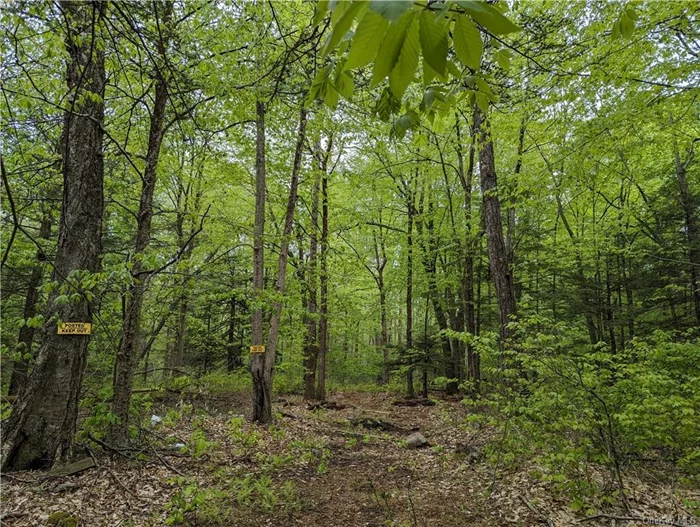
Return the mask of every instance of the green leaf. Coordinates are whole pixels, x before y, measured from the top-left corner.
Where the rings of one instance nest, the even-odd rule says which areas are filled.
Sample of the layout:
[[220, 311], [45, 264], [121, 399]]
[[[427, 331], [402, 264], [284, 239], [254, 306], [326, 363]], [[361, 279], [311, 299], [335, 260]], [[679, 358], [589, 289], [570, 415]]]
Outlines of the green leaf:
[[444, 24], [437, 22], [433, 14], [429, 10], [424, 10], [420, 16], [420, 44], [424, 60], [430, 67], [434, 71], [444, 76], [446, 72], [446, 59], [448, 51], [448, 34], [447, 29]]
[[452, 61], [448, 61], [447, 64], [447, 68], [449, 72], [452, 76], [456, 78], [460, 78], [462, 77], [462, 73], [458, 67]]
[[319, 0], [316, 6], [316, 10], [313, 21], [313, 25], [317, 25], [323, 20], [328, 9], [328, 0]]
[[323, 55], [326, 55], [335, 48], [348, 31], [359, 12], [366, 6], [366, 2], [354, 2], [346, 10], [344, 14], [339, 19], [335, 25], [324, 47]]
[[483, 47], [480, 34], [478, 30], [468, 17], [464, 16], [459, 16], [456, 21], [453, 34], [455, 52], [459, 60], [473, 70], [478, 70], [480, 64]]
[[400, 100], [408, 86], [413, 80], [414, 74], [418, 65], [418, 61], [420, 52], [419, 35], [419, 25], [417, 17], [413, 17], [413, 19], [406, 31], [399, 58], [389, 77], [390, 88], [396, 99]]
[[59, 306], [61, 305], [65, 305], [69, 304], [70, 300], [70, 298], [66, 295], [60, 295], [55, 298], [55, 305]]
[[511, 55], [509, 51], [510, 50], [502, 49], [495, 53], [495, 58], [499, 66], [504, 70], [508, 70], [510, 67], [510, 63]]
[[493, 7], [479, 0], [456, 0], [456, 3], [461, 7], [477, 22], [486, 29], [495, 34], [505, 34], [521, 30], [506, 17]]
[[325, 93], [324, 99], [326, 103], [331, 109], [335, 109], [337, 106], [339, 98], [339, 95], [336, 89], [330, 84], [329, 84]]
[[628, 39], [632, 37], [635, 27], [635, 22], [629, 17], [624, 13], [620, 18], [620, 31], [623, 37]]
[[374, 87], [388, 76], [398, 61], [407, 29], [413, 18], [413, 12], [406, 12], [397, 22], [390, 25], [381, 44], [377, 57], [374, 64], [373, 73], [370, 87]]
[[335, 87], [339, 94], [345, 98], [345, 99], [350, 100], [354, 91], [355, 87], [354, 82], [352, 75], [348, 72], [344, 70], [339, 76], [335, 84]]
[[345, 64], [345, 69], [355, 69], [366, 65], [373, 61], [376, 56], [385, 33], [390, 23], [384, 18], [371, 10], [366, 12], [358, 25], [353, 38], [347, 60]]
[[408, 10], [413, 4], [413, 0], [370, 0], [370, 9], [384, 18], [393, 22], [396, 22], [404, 12]]
[[614, 40], [618, 39], [620, 36], [620, 21], [616, 20], [613, 25], [613, 28], [611, 34], [611, 39]]

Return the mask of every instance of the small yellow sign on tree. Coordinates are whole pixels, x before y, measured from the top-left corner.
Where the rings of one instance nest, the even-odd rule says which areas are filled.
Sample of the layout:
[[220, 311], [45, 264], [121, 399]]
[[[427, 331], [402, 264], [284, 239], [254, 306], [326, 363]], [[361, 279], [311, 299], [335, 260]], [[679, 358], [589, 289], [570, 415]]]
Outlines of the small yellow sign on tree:
[[91, 323], [79, 322], [66, 322], [59, 324], [58, 329], [58, 334], [65, 335], [91, 335]]
[[265, 345], [251, 345], [250, 348], [250, 354], [263, 353], [265, 353]]

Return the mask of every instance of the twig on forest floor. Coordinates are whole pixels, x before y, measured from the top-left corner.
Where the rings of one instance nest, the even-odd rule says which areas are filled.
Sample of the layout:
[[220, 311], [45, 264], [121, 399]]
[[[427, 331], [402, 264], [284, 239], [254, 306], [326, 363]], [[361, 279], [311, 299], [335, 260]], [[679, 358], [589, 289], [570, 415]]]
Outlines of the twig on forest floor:
[[93, 452], [89, 447], [85, 446], [88, 453], [92, 459], [94, 463], [96, 468], [104, 468], [116, 483], [120, 486], [128, 493], [137, 498], [137, 495], [122, 482], [112, 471], [109, 467], [105, 466], [101, 466], [98, 462]]
[[605, 514], [596, 514], [579, 520], [580, 523], [602, 518], [606, 519], [610, 519], [618, 521], [634, 521], [644, 523], [648, 523], [653, 522], [657, 525], [666, 525], [674, 527], [687, 527], [688, 523], [682, 523], [670, 521], [662, 519], [654, 519], [646, 517], [634, 516], [624, 516]]
[[35, 480], [24, 479], [14, 475], [10, 474], [2, 473], [4, 474], [0, 474], [0, 479], [4, 478], [8, 478], [19, 482], [31, 484], [36, 484], [42, 481], [43, 477]]
[[181, 476], [185, 476], [185, 474], [165, 460], [157, 451], [154, 447], [152, 450], [154, 454], [165, 467], [176, 473]]
[[546, 523], [550, 527], [555, 527], [553, 522], [546, 515], [541, 512], [536, 508], [522, 495], [518, 495], [519, 498], [528, 509], [542, 522]]
[[[127, 454], [121, 450], [95, 437], [88, 433], [88, 438], [95, 443], [99, 445], [104, 449], [115, 453], [129, 460], [133, 460], [133, 457]], [[91, 450], [87, 447], [88, 449], [88, 453]]]
[[11, 518], [16, 518], [26, 516], [30, 513], [24, 512], [14, 511], [10, 511], [5, 513], [0, 514], [0, 522], [6, 519]]

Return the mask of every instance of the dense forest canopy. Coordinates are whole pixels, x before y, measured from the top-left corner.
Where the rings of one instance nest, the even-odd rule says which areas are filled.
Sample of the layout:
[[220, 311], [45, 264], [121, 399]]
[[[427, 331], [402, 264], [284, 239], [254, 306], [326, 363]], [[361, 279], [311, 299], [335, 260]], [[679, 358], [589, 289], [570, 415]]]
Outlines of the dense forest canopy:
[[[2, 305], [3, 471], [48, 468], [74, 458], [76, 442], [117, 449], [138, 443], [155, 399], [163, 394], [253, 392], [247, 414], [261, 424], [275, 421], [274, 400], [280, 394], [301, 394], [308, 401], [325, 401], [339, 391], [386, 391], [424, 402], [439, 394], [473, 408], [472, 421], [499, 431], [498, 460], [538, 459], [553, 482], [576, 481], [566, 489], [580, 510], [603, 491], [580, 485], [586, 463], [604, 467], [613, 482], [606, 504], [631, 510], [623, 475], [634, 459], [656, 456], [682, 474], [682, 486], [697, 487], [700, 453], [700, 8], [696, 2], [518, 1], [261, 1], [51, 2], [15, 0], [2, 7]], [[70, 335], [67, 322], [87, 323]]]

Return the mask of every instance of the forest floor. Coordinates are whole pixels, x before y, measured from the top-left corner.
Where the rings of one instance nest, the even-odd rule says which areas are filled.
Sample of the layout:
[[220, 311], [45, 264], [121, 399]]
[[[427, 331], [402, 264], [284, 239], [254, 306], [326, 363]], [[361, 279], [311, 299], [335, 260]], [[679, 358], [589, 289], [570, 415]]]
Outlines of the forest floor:
[[[16, 472], [2, 479], [1, 525], [18, 527], [51, 525], [62, 513], [78, 519], [77, 525], [99, 527], [180, 525], [215, 526], [383, 526], [406, 527], [576, 525], [585, 516], [571, 512], [571, 499], [557, 494], [533, 474], [538, 467], [498, 468], [484, 459], [483, 444], [499, 440], [488, 427], [464, 426], [468, 409], [456, 401], [437, 400], [434, 406], [400, 407], [391, 404], [396, 399], [382, 393], [336, 393], [332, 399], [341, 409], [311, 409], [297, 396], [285, 397], [274, 405], [278, 420], [271, 428], [256, 427], [242, 418], [250, 403], [248, 395], [200, 396], [174, 407], [154, 405], [154, 412], [164, 416], [162, 423], [146, 426], [143, 431], [144, 449], [111, 454], [90, 444], [97, 466], [70, 477], [52, 477], [46, 472]], [[668, 518], [680, 513], [669, 482], [630, 476], [625, 480], [630, 506], [636, 516], [652, 519]], [[408, 449], [405, 439], [418, 429], [431, 444], [421, 449]], [[581, 525], [611, 525], [609, 518], [588, 520]]]

